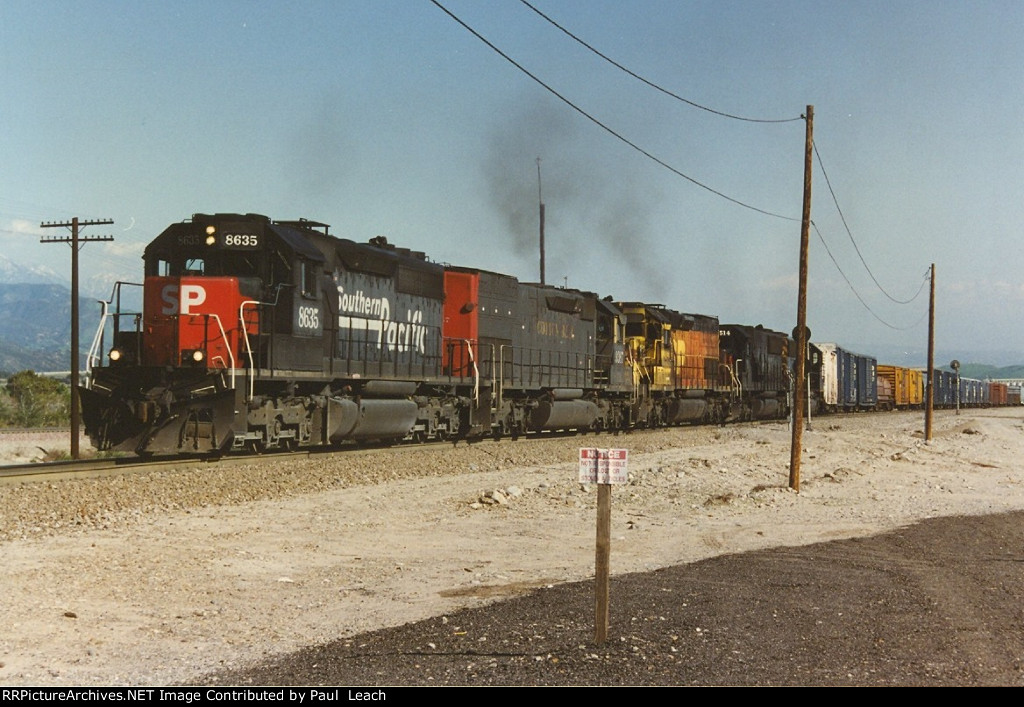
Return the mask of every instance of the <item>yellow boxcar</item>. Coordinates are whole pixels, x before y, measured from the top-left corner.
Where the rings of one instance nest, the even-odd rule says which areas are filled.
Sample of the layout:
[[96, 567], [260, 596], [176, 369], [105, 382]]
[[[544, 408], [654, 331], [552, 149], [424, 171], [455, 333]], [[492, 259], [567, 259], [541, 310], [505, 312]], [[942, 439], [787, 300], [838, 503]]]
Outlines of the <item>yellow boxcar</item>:
[[898, 409], [908, 409], [920, 407], [923, 402], [923, 375], [921, 371], [899, 366], [878, 364], [877, 369], [878, 377], [887, 381], [891, 387], [894, 405]]
[[909, 400], [909, 406], [912, 408], [921, 408], [924, 404], [924, 382], [925, 376], [923, 371], [915, 369], [905, 369], [907, 372], [907, 384]]

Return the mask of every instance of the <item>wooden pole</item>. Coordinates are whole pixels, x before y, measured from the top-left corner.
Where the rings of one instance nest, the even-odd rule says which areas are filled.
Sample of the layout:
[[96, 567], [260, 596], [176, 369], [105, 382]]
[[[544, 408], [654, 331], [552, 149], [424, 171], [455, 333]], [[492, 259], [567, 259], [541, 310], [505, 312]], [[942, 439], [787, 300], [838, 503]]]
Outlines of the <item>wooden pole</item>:
[[70, 453], [72, 459], [80, 459], [79, 441], [80, 433], [80, 402], [78, 390], [79, 384], [80, 347], [79, 340], [79, 218], [73, 217], [71, 230], [72, 236], [71, 311], [71, 425]]
[[538, 174], [538, 191], [539, 213], [539, 263], [540, 285], [546, 284], [545, 275], [545, 207], [543, 201], [541, 188], [542, 184], [541, 179], [541, 158], [537, 157], [536, 161]]
[[80, 429], [79, 369], [80, 361], [79, 336], [79, 250], [87, 241], [112, 241], [113, 237], [80, 237], [80, 227], [91, 225], [113, 225], [113, 220], [97, 220], [81, 221], [78, 217], [74, 217], [71, 222], [39, 224], [42, 228], [63, 227], [71, 227], [71, 238], [41, 239], [41, 242], [58, 242], [69, 243], [72, 249], [71, 298], [71, 366], [70, 370], [71, 388], [71, 427], [70, 450], [72, 459], [80, 459], [80, 447], [79, 443]]
[[931, 276], [929, 312], [928, 353], [926, 399], [925, 432], [925, 442], [932, 440], [932, 418], [934, 399], [934, 322], [935, 300], [935, 266], [934, 262], [931, 266]]
[[599, 645], [604, 643], [607, 639], [609, 624], [610, 568], [611, 484], [598, 482], [596, 547], [595, 568], [595, 643]]
[[803, 419], [805, 404], [806, 355], [808, 346], [806, 321], [809, 235], [811, 204], [811, 182], [813, 162], [813, 106], [808, 104], [805, 118], [806, 123], [803, 208], [802, 217], [799, 262], [799, 275], [796, 338], [796, 365], [794, 391], [794, 403], [791, 448], [789, 487], [798, 492], [800, 485], [800, 468], [802, 441]]

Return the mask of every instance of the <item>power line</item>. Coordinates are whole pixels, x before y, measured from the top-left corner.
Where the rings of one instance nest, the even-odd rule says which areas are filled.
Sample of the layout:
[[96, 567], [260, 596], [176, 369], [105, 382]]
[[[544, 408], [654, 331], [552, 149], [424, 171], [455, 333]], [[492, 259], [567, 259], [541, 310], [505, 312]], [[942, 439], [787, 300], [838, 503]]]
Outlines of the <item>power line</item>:
[[[685, 174], [653, 155], [597, 119], [572, 102], [508, 55], [445, 7], [437, 0], [430, 0], [433, 4], [495, 52], [572, 109], [611, 135], [660, 165], [697, 186], [740, 206], [768, 216], [794, 222], [801, 220], [761, 209], [740, 201], [710, 187]], [[824, 239], [816, 223], [810, 221], [831, 260], [859, 302], [882, 324], [897, 331], [907, 330], [916, 326], [920, 321], [909, 327], [897, 327], [880, 317], [861, 296], [840, 266]], [[833, 199], [839, 207], [833, 191]], [[916, 297], [901, 304], [912, 302]], [[806, 119], [806, 115], [799, 118]], [[528, 3], [524, 3], [533, 9]], [[821, 162], [819, 154], [819, 166]]]
[[901, 300], [892, 296], [879, 282], [868, 265], [862, 254], [842, 211], [837, 199], [836, 195], [822, 161], [815, 141], [813, 144], [814, 151], [835, 205], [845, 229], [858, 256], [874, 283], [883, 294], [892, 301], [898, 304], [908, 304], [917, 299], [923, 291], [925, 281], [922, 281], [921, 286], [915, 295], [909, 299], [905, 300]]
[[598, 56], [622, 71], [652, 88], [677, 100], [696, 108], [719, 116], [742, 121], [758, 123], [786, 123], [802, 120], [803, 116], [781, 119], [763, 119], [739, 116], [714, 109], [695, 102], [678, 95], [643, 77], [612, 59], [552, 19], [526, 0], [520, 0], [521, 3], [565, 34]]
[[[905, 331], [917, 327], [928, 313], [927, 309], [924, 314], [918, 321], [911, 325], [906, 327], [898, 327], [886, 321], [875, 312], [860, 295], [838, 263], [838, 262], [829, 248], [816, 223], [812, 219], [811, 224], [830, 258], [844, 280], [857, 299], [866, 310], [877, 320], [887, 327], [896, 331]], [[927, 283], [927, 278], [922, 281]]]
[[575, 111], [614, 137], [648, 158], [680, 177], [709, 192], [739, 206], [764, 215], [789, 221], [797, 222], [801, 219], [783, 215], [753, 206], [723, 193], [678, 170], [606, 125], [579, 107], [517, 62], [436, 0], [431, 0], [432, 3], [499, 55]]

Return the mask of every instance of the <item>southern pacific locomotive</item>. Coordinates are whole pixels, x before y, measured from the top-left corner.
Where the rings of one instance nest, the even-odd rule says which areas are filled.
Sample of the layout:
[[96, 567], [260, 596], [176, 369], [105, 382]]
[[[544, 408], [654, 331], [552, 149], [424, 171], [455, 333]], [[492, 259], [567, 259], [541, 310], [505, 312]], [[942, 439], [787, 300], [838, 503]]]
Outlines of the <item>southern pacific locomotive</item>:
[[[170, 226], [146, 247], [143, 312], [106, 311], [90, 355], [90, 374], [80, 393], [86, 430], [96, 447], [147, 453], [206, 453], [404, 439], [458, 439], [553, 430], [621, 430], [683, 423], [785, 417], [789, 411], [793, 343], [787, 336], [758, 327], [719, 324], [717, 317], [679, 313], [658, 305], [602, 299], [592, 293], [521, 282], [507, 275], [429, 262], [423, 254], [394, 247], [381, 237], [361, 244], [329, 235], [328, 225], [310, 221], [276, 221], [254, 214], [193, 215], [192, 220]], [[100, 355], [110, 345], [105, 366]]]

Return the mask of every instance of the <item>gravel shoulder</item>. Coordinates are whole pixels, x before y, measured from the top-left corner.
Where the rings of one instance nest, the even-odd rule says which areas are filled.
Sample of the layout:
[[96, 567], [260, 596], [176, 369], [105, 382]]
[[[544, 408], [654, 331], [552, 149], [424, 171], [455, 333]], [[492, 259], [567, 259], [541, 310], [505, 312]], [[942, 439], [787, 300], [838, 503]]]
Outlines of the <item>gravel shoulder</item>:
[[871, 536], [929, 518], [993, 514], [1024, 509], [1024, 409], [994, 409], [935, 415], [934, 440], [923, 444], [921, 412], [815, 419], [813, 431], [805, 432], [801, 491], [788, 490], [789, 431], [785, 424], [677, 429], [653, 433], [435, 448], [405, 448], [377, 454], [356, 453], [298, 461], [256, 462], [221, 470], [204, 467], [66, 482], [0, 487], [0, 545], [4, 558], [4, 604], [0, 611], [0, 685], [142, 685], [190, 682], [349, 637], [483, 607], [546, 587], [561, 587], [593, 577], [596, 491], [574, 483], [579, 446], [628, 447], [631, 482], [612, 491], [612, 571], [617, 575], [666, 569], [746, 552]]

